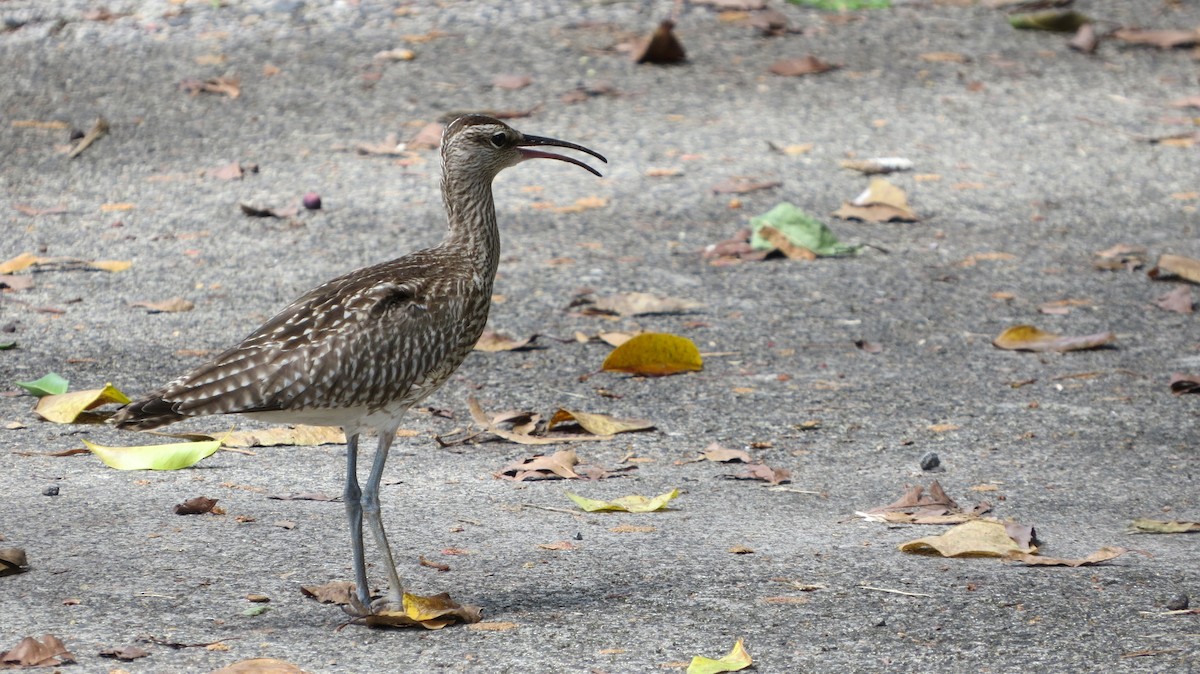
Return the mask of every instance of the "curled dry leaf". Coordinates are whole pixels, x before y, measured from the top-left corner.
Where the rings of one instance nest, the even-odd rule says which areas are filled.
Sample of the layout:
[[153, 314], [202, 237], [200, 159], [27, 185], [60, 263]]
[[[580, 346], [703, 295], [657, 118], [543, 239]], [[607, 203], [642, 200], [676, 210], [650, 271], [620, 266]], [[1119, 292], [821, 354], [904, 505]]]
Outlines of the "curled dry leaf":
[[905, 191], [883, 178], [877, 177], [872, 179], [867, 189], [852, 201], [844, 203], [833, 215], [843, 219], [851, 219], [869, 222], [916, 222], [921, 218], [909, 207]]
[[1200, 284], [1200, 260], [1188, 257], [1170, 254], [1162, 254], [1155, 267], [1147, 272], [1149, 277], [1156, 280], [1163, 280], [1175, 278], [1180, 278], [1190, 282]]
[[0, 668], [10, 668], [55, 667], [62, 664], [75, 662], [75, 657], [65, 646], [59, 638], [51, 634], [45, 634], [40, 641], [33, 637], [25, 637], [13, 648], [0, 654]]
[[743, 670], [752, 665], [752, 658], [744, 647], [743, 640], [739, 638], [729, 653], [718, 660], [711, 659], [701, 656], [694, 656], [687, 669], [687, 674], [718, 674]]
[[644, 376], [665, 376], [685, 372], [702, 370], [703, 360], [695, 344], [688, 338], [662, 333], [642, 333], [630, 339], [610, 353], [602, 365], [602, 370], [623, 372]]
[[1009, 535], [1004, 524], [992, 521], [974, 520], [957, 525], [940, 535], [921, 538], [901, 544], [898, 548], [905, 552], [921, 554], [938, 554], [944, 557], [975, 556], [1003, 557], [1012, 552], [1036, 552], [1036, 547], [1022, 548]]
[[1171, 521], [1140, 518], [1133, 521], [1130, 526], [1130, 533], [1165, 534], [1188, 533], [1200, 532], [1200, 521], [1185, 521], [1177, 520]]
[[1172, 392], [1177, 395], [1188, 393], [1200, 393], [1200, 376], [1180, 373], [1173, 373], [1169, 385]]
[[[256, 658], [238, 662], [214, 671], [209, 674], [309, 674], [304, 670], [289, 662], [271, 658]], [[216, 645], [224, 645], [218, 641]]]
[[579, 462], [576, 452], [572, 449], [560, 451], [548, 456], [544, 455], [536, 455], [532, 457], [520, 460], [502, 469], [496, 476], [516, 481], [559, 478], [564, 479], [579, 479], [580, 475], [575, 472], [574, 468]]
[[765, 464], [750, 464], [743, 472], [729, 476], [734, 479], [757, 480], [764, 481], [771, 485], [777, 485], [790, 482], [791, 476], [790, 470], [783, 468], [773, 468]]
[[482, 616], [482, 608], [474, 606], [461, 605], [451, 599], [447, 592], [431, 596], [421, 596], [404, 593], [403, 598], [403, 611], [385, 611], [367, 614], [355, 620], [371, 627], [401, 627], [420, 626], [433, 631], [457, 622], [466, 623], [478, 623]]
[[1180, 286], [1162, 295], [1155, 300], [1156, 306], [1169, 311], [1188, 314], [1193, 312], [1194, 308], [1194, 299], [1192, 290], [1190, 286]]
[[75, 423], [85, 411], [107, 404], [113, 403], [125, 405], [132, 402], [127, 396], [109, 383], [102, 389], [86, 390], [40, 396], [34, 412], [45, 420], [55, 423], [66, 424]]
[[1028, 566], [1065, 566], [1070, 567], [1089, 566], [1101, 564], [1133, 551], [1120, 547], [1106, 546], [1084, 558], [1078, 559], [1066, 559], [1043, 557], [1032, 553], [1017, 551], [1010, 552], [1002, 557], [1006, 561], [1013, 561], [1020, 562]]
[[1099, 43], [1099, 37], [1096, 32], [1094, 24], [1090, 23], [1085, 23], [1078, 28], [1075, 34], [1067, 44], [1070, 48], [1085, 54], [1090, 54], [1094, 53]]
[[192, 302], [180, 297], [176, 297], [165, 300], [157, 301], [140, 301], [132, 302], [131, 306], [136, 307], [140, 307], [148, 309], [150, 313], [171, 313], [191, 311], [195, 306]]
[[641, 292], [629, 292], [592, 299], [581, 297], [574, 304], [582, 307], [581, 311], [586, 314], [605, 314], [626, 317], [660, 314], [675, 314], [686, 313], [703, 307], [704, 303], [692, 300]]
[[644, 419], [622, 419], [603, 414], [563, 409], [559, 408], [549, 421], [547, 429], [551, 430], [564, 425], [574, 424], [591, 434], [601, 436], [609, 436], [621, 433], [646, 431], [655, 429], [654, 423]]
[[536, 348], [535, 341], [539, 335], [535, 334], [523, 339], [519, 339], [491, 330], [486, 330], [474, 346], [474, 350], [491, 353], [507, 351], [518, 351]]
[[677, 488], [670, 491], [651, 498], [639, 495], [631, 495], [607, 501], [586, 498], [567, 491], [566, 495], [582, 509], [588, 512], [609, 511], [615, 511], [637, 513], [644, 513], [667, 509], [667, 503], [681, 494]]
[[225, 180], [229, 181], [242, 179], [246, 173], [257, 173], [259, 169], [258, 164], [249, 164], [243, 165], [239, 162], [235, 161], [225, 165], [204, 172], [208, 176], [220, 180]]
[[13, 575], [21, 573], [28, 570], [28, 563], [26, 553], [23, 548], [13, 547], [0, 548], [0, 577], [8, 575]]
[[1094, 262], [1094, 266], [1100, 270], [1111, 271], [1122, 270], [1133, 271], [1143, 266], [1146, 261], [1147, 249], [1142, 246], [1127, 244], [1117, 244], [1109, 248], [1095, 253], [1098, 259]]
[[204, 80], [192, 79], [186, 79], [180, 82], [179, 87], [186, 93], [193, 96], [203, 93], [211, 93], [226, 96], [233, 100], [240, 96], [240, 79], [229, 77], [217, 77]]
[[752, 462], [752, 458], [749, 453], [743, 450], [726, 448], [715, 442], [709, 445], [701, 454], [699, 460], [704, 460], [714, 462], [739, 462], [748, 464]]
[[858, 171], [867, 175], [884, 174], [902, 171], [908, 171], [914, 169], [914, 163], [909, 159], [897, 157], [883, 157], [860, 160], [844, 160], [840, 162], [840, 167]]
[[182, 503], [175, 505], [173, 510], [176, 515], [192, 515], [205, 514], [211, 512], [218, 502], [218, 499], [212, 499], [201, 496], [189, 499]]
[[934, 480], [926, 491], [925, 487], [919, 485], [908, 487], [901, 498], [886, 506], [878, 507], [859, 514], [869, 521], [879, 521], [899, 523], [938, 525], [953, 524], [974, 520], [991, 510], [991, 505], [985, 502], [978, 504], [969, 510], [964, 510], [945, 492], [938, 481]]
[[1121, 28], [1111, 34], [1111, 38], [1131, 44], [1155, 47], [1161, 49], [1170, 49], [1195, 46], [1200, 40], [1200, 31], [1194, 30], [1146, 30], [1131, 28]]
[[67, 154], [67, 158], [75, 158], [94, 143], [94, 142], [108, 133], [109, 129], [108, 122], [102, 117], [97, 119], [93, 125], [85, 135], [71, 148]]
[[1017, 325], [1007, 329], [993, 340], [993, 345], [1000, 349], [1039, 352], [1061, 352], [1101, 348], [1112, 343], [1116, 338], [1114, 333], [1108, 332], [1082, 336], [1065, 336], [1043, 331], [1033, 325]]
[[566, 540], [563, 540], [552, 543], [545, 543], [537, 544], [537, 548], [546, 550], [559, 551], [569, 551], [574, 550], [578, 547], [571, 542]]
[[117, 648], [109, 648], [102, 650], [98, 653], [99, 657], [106, 658], [115, 659], [123, 661], [130, 661], [149, 656], [149, 652], [137, 646], [126, 646]]
[[305, 585], [300, 588], [303, 595], [314, 599], [323, 604], [329, 604], [348, 605], [356, 590], [355, 583], [348, 581], [334, 581], [319, 585]]
[[799, 58], [785, 59], [774, 62], [769, 69], [771, 73], [781, 76], [800, 76], [824, 73], [836, 69], [841, 66], [823, 61], [812, 55]]
[[673, 64], [681, 63], [686, 60], [686, 53], [673, 31], [675, 23], [670, 18], [662, 21], [649, 38], [637, 49], [633, 51], [632, 56], [634, 63]]

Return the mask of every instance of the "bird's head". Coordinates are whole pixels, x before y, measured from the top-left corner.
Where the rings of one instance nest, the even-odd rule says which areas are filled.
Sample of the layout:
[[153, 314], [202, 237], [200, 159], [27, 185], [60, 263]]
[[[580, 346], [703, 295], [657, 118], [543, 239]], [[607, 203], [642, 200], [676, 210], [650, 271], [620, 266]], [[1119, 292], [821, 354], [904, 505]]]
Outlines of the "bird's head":
[[481, 115], [465, 115], [454, 120], [444, 129], [441, 146], [443, 164], [447, 171], [451, 170], [482, 174], [490, 180], [502, 170], [529, 159], [542, 158], [559, 160], [577, 165], [598, 176], [602, 176], [598, 171], [585, 163], [574, 158], [531, 148], [538, 146], [547, 146], [567, 148], [586, 153], [606, 163], [606, 158], [593, 150], [577, 144], [551, 138], [523, 134], [500, 120]]

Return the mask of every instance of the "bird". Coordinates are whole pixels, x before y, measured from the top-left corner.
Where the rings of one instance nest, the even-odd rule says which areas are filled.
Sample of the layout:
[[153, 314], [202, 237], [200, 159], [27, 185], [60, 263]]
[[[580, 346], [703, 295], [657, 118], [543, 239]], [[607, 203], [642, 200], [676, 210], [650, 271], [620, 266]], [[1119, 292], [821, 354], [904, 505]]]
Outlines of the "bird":
[[[551, 159], [572, 163], [602, 178], [600, 171], [573, 157], [537, 149], [551, 146], [578, 151], [607, 163], [605, 156], [580, 144], [522, 133], [502, 121], [484, 115], [470, 114], [457, 117], [445, 127], [441, 141], [441, 190], [447, 217], [447, 233], [438, 245], [341, 275], [305, 293], [230, 349], [119, 410], [112, 421], [121, 429], [149, 430], [190, 417], [237, 414], [268, 422], [342, 427], [346, 438], [346, 476], [343, 497], [349, 524], [357, 612], [364, 615], [403, 608], [404, 585], [399, 577], [382, 521], [379, 494], [385, 464], [404, 412], [436, 391], [462, 363], [485, 329], [500, 252], [500, 239], [492, 189], [493, 179], [503, 170], [530, 159]], [[362, 528], [366, 519], [390, 582], [385, 596], [373, 602], [368, 584]], [[359, 487], [358, 468], [360, 434], [377, 431], [378, 443], [365, 485]]]

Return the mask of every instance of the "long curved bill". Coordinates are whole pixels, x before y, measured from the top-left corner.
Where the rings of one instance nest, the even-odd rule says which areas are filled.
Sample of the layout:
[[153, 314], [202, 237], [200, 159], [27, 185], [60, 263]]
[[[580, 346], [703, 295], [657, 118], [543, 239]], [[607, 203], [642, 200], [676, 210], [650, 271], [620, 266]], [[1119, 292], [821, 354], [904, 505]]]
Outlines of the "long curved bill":
[[600, 172], [583, 162], [574, 158], [558, 154], [529, 148], [529, 146], [549, 146], [566, 148], [576, 150], [592, 156], [607, 164], [607, 159], [602, 155], [588, 148], [574, 143], [546, 137], [524, 135], [521, 140], [517, 143], [518, 149], [524, 159], [543, 158], [554, 159], [570, 163], [585, 169], [598, 177], [603, 177]]

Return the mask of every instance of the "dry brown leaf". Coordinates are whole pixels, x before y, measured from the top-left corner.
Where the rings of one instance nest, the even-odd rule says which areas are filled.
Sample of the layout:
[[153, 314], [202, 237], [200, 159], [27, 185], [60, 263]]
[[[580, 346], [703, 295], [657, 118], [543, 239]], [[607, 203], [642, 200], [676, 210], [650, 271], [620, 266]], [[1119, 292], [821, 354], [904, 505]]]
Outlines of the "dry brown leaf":
[[165, 300], [157, 301], [138, 301], [130, 303], [130, 306], [146, 308], [149, 313], [171, 313], [191, 311], [194, 307], [193, 303], [181, 297], [176, 297]]
[[601, 313], [627, 317], [657, 314], [671, 314], [686, 313], [704, 306], [702, 302], [679, 298], [639, 292], [631, 292], [602, 297], [593, 300], [581, 299], [577, 302], [583, 305], [582, 313], [589, 314]]
[[589, 413], [576, 410], [558, 409], [548, 422], [547, 431], [563, 425], [576, 424], [585, 431], [594, 435], [603, 436], [609, 436], [621, 433], [652, 430], [656, 427], [652, 422], [642, 419], [621, 419], [598, 413]]
[[1085, 54], [1090, 54], [1094, 53], [1099, 43], [1099, 38], [1095, 30], [1094, 24], [1089, 22], [1082, 25], [1077, 29], [1073, 37], [1067, 44], [1070, 48]]
[[67, 154], [67, 158], [75, 158], [94, 143], [94, 142], [108, 133], [109, 129], [108, 122], [102, 117], [97, 119], [91, 129], [71, 148]]
[[26, 553], [23, 548], [13, 547], [0, 548], [0, 577], [8, 575], [14, 575], [28, 570], [28, 563]]
[[233, 432], [223, 435], [213, 435], [205, 437], [222, 440], [222, 446], [238, 448], [283, 446], [316, 446], [328, 444], [345, 444], [345, 436], [341, 429], [336, 427], [297, 425], [295, 426], [282, 426], [263, 429]]
[[568, 442], [593, 441], [608, 440], [611, 436], [582, 435], [578, 434], [572, 435], [561, 434], [557, 435], [536, 436], [505, 430], [497, 427], [483, 410], [475, 396], [469, 396], [468, 405], [473, 421], [487, 432], [509, 441], [525, 445], [541, 445], [558, 444]]
[[1173, 373], [1169, 385], [1172, 392], [1177, 395], [1192, 393], [1200, 393], [1200, 376], [1192, 375], [1188, 375], [1181, 373]]
[[926, 537], [901, 544], [898, 548], [905, 552], [924, 554], [935, 553], [947, 557], [975, 556], [1002, 557], [1012, 552], [1035, 552], [1036, 548], [1021, 548], [1008, 534], [1004, 524], [990, 521], [974, 520], [957, 525], [941, 535]]
[[229, 77], [217, 77], [204, 80], [186, 79], [180, 82], [180, 89], [189, 94], [194, 96], [200, 93], [210, 93], [228, 96], [231, 100], [240, 97], [240, 79]]
[[777, 485], [791, 481], [790, 477], [791, 475], [790, 470], [782, 468], [773, 468], [765, 464], [750, 464], [747, 469], [739, 473], [729, 476], [734, 479], [755, 480], [761, 480], [766, 482], [771, 485]]
[[792, 242], [788, 236], [774, 227], [767, 225], [762, 225], [759, 230], [759, 235], [781, 253], [789, 259], [810, 261], [817, 259], [816, 253], [810, 249]]
[[516, 481], [559, 478], [564, 479], [580, 479], [580, 475], [575, 472], [574, 468], [578, 463], [578, 458], [573, 448], [560, 451], [548, 456], [540, 455], [520, 460], [502, 469], [496, 476]]
[[[309, 674], [304, 670], [289, 662], [271, 658], [256, 658], [238, 662], [214, 671], [209, 674]], [[219, 642], [211, 646], [225, 646], [225, 648], [213, 648], [210, 650], [228, 650], [227, 646]]]
[[509, 351], [518, 351], [536, 348], [534, 343], [539, 335], [535, 334], [523, 339], [519, 339], [491, 330], [486, 330], [474, 346], [474, 350], [491, 353]]
[[301, 592], [306, 596], [314, 599], [323, 604], [349, 605], [355, 594], [356, 588], [355, 583], [348, 581], [334, 581], [320, 585], [311, 585], [301, 586]]
[[635, 63], [672, 64], [680, 63], [686, 60], [686, 53], [673, 31], [674, 21], [667, 19], [662, 21], [649, 38], [644, 41], [639, 48], [632, 51], [632, 58]]
[[212, 512], [219, 499], [211, 499], [201, 496], [197, 496], [174, 506], [174, 513], [178, 515], [191, 515], [204, 514]]
[[893, 221], [912, 222], [921, 220], [910, 208], [904, 191], [883, 178], [876, 177], [872, 179], [867, 189], [852, 201], [843, 203], [842, 207], [833, 213], [835, 217], [861, 220], [869, 222], [889, 222]]
[[1193, 312], [1194, 308], [1194, 300], [1192, 290], [1190, 286], [1180, 286], [1162, 295], [1155, 300], [1156, 306], [1169, 311], [1188, 314]]
[[953, 52], [944, 51], [942, 52], [930, 52], [919, 54], [918, 58], [923, 61], [930, 62], [963, 64], [969, 62], [970, 58], [964, 54]]
[[749, 464], [752, 462], [752, 458], [747, 451], [736, 449], [728, 449], [714, 442], [712, 443], [702, 452], [699, 460], [705, 460], [713, 462], [740, 462]]
[[98, 653], [99, 657], [115, 659], [123, 661], [130, 661], [146, 657], [150, 655], [149, 651], [136, 646], [126, 646], [115, 648], [107, 648], [102, 650]]
[[1141, 518], [1134, 520], [1131, 524], [1131, 533], [1171, 534], [1200, 532], [1200, 521], [1184, 521], [1178, 520], [1170, 521]]
[[1112, 343], [1116, 338], [1114, 333], [1108, 332], [1082, 336], [1065, 336], [1043, 331], [1033, 325], [1017, 325], [1007, 329], [993, 340], [993, 345], [1000, 349], [1039, 352], [1061, 352], [1101, 348]]
[[1031, 553], [1019, 551], [1010, 552], [1002, 557], [1006, 561], [1013, 561], [1020, 562], [1028, 566], [1065, 566], [1069, 567], [1090, 566], [1104, 563], [1130, 552], [1137, 552], [1120, 547], [1106, 546], [1082, 559], [1065, 559], [1044, 557]]
[[1146, 30], [1130, 28], [1122, 28], [1112, 32], [1111, 37], [1131, 44], [1151, 46], [1161, 49], [1169, 49], [1195, 46], [1200, 40], [1200, 32], [1193, 30]]
[[67, 649], [62, 641], [52, 634], [45, 634], [40, 641], [32, 637], [25, 637], [13, 648], [0, 654], [0, 668], [55, 667], [62, 664], [75, 662], [75, 657]]
[[1162, 254], [1155, 267], [1147, 272], [1149, 277], [1156, 280], [1163, 280], [1177, 277], [1193, 283], [1200, 283], [1200, 260], [1188, 257], [1170, 254]]
[[545, 543], [537, 544], [537, 548], [546, 550], [557, 551], [568, 551], [575, 550], [577, 546], [571, 542], [566, 540], [562, 540], [554, 543]]
[[737, 177], [727, 179], [711, 187], [711, 191], [716, 194], [742, 194], [774, 188], [783, 184], [779, 181], [771, 180], [765, 181]]
[[840, 65], [825, 62], [812, 55], [799, 58], [785, 59], [774, 62], [769, 69], [771, 73], [781, 76], [799, 76], [824, 73], [836, 69]]
[[1109, 248], [1095, 253], [1099, 259], [1093, 264], [1099, 269], [1107, 271], [1123, 270], [1134, 271], [1145, 264], [1147, 251], [1145, 247], [1128, 244], [1117, 244]]

